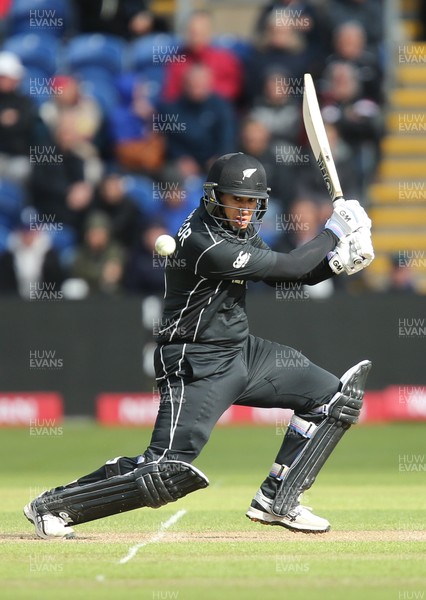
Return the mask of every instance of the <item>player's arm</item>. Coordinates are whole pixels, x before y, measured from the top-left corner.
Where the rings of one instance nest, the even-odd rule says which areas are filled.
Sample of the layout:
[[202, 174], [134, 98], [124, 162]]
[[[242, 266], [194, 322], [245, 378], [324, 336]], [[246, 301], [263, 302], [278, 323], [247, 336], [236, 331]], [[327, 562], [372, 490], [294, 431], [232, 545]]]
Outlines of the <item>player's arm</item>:
[[[338, 242], [338, 237], [330, 230], [326, 229], [311, 241], [289, 253], [282, 253], [274, 252], [265, 245], [261, 247], [254, 243], [239, 244], [223, 239], [218, 243], [212, 245], [199, 254], [194, 267], [195, 273], [204, 277], [214, 279], [239, 279], [270, 282], [283, 281], [300, 281], [313, 276], [318, 277], [317, 267], [326, 259], [327, 254], [333, 250]], [[332, 276], [329, 269], [326, 276]]]
[[275, 263], [263, 277], [263, 281], [272, 283], [279, 282], [297, 282], [309, 284], [317, 283], [325, 279], [332, 277], [333, 273], [328, 264], [327, 255], [334, 250], [338, 242], [337, 236], [330, 229], [326, 229], [312, 240], [288, 253], [272, 253], [277, 256]]
[[[297, 281], [300, 283], [313, 285], [333, 277], [338, 273], [330, 268], [328, 257], [326, 257], [315, 267], [303, 277]], [[265, 249], [270, 249], [268, 245], [259, 237], [257, 237], [255, 243], [256, 246]], [[274, 287], [278, 283], [277, 279], [273, 281], [269, 279], [263, 281], [269, 286]], [[337, 250], [335, 249], [327, 256], [329, 256]]]
[[[195, 249], [191, 254], [198, 256], [195, 266], [195, 273], [207, 278], [218, 279], [238, 279], [271, 282], [298, 282], [310, 284], [317, 283], [332, 276], [330, 267], [325, 266], [324, 261], [336, 247], [341, 239], [349, 235], [363, 226], [372, 225], [364, 210], [357, 201], [348, 201], [342, 206], [336, 206], [323, 231], [312, 240], [288, 253], [282, 253], [274, 252], [265, 245], [259, 244], [259, 238], [254, 237], [252, 241], [247, 243], [240, 243], [223, 238], [212, 243], [206, 248]], [[188, 241], [198, 239], [191, 236]]]

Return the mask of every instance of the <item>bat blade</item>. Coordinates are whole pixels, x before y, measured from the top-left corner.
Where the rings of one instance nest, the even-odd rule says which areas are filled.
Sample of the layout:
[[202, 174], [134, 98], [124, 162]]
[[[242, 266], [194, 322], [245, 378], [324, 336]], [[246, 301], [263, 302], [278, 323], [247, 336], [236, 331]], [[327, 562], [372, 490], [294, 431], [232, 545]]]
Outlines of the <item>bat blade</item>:
[[331, 151], [319, 106], [314, 84], [310, 74], [304, 74], [304, 81], [303, 110], [303, 118], [306, 131], [314, 155], [320, 169], [328, 191], [333, 202], [339, 199], [343, 198], [343, 194]]
[[[314, 156], [320, 169], [329, 194], [333, 202], [343, 198], [343, 194], [328, 140], [319, 106], [315, 88], [311, 74], [304, 74], [304, 81], [303, 110], [303, 118], [306, 131]], [[358, 264], [362, 262], [362, 257], [354, 258], [354, 263]]]

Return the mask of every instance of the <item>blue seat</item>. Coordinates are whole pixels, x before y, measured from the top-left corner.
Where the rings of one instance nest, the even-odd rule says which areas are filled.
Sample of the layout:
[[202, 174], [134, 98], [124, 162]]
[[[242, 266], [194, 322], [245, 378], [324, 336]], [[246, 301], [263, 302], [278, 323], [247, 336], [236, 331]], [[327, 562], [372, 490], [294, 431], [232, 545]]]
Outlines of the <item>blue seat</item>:
[[131, 43], [128, 48], [127, 57], [127, 68], [132, 71], [139, 72], [151, 67], [163, 67], [169, 62], [172, 55], [177, 55], [182, 46], [178, 37], [163, 33], [158, 33], [145, 36]]
[[24, 191], [22, 187], [12, 181], [5, 179], [0, 179], [0, 225], [7, 229], [11, 230], [19, 224], [21, 212], [24, 205]]
[[70, 21], [72, 12], [69, 0], [14, 0], [7, 18], [7, 31], [8, 35], [14, 35], [22, 33], [35, 33], [44, 34], [55, 37], [61, 37]]
[[63, 225], [62, 229], [49, 231], [49, 236], [51, 240], [53, 247], [60, 252], [67, 250], [70, 248], [74, 248], [77, 242], [77, 238], [75, 230], [71, 226]]
[[35, 32], [16, 35], [5, 40], [4, 49], [13, 53], [18, 56], [25, 67], [38, 69], [46, 73], [46, 77], [50, 77], [57, 71], [57, 58], [59, 50], [59, 41], [55, 38], [49, 35], [42, 35]]
[[247, 41], [237, 37], [231, 34], [223, 34], [214, 38], [212, 45], [217, 48], [220, 48], [228, 50], [233, 53], [236, 57], [244, 63], [248, 61], [253, 51], [253, 45]]
[[49, 235], [53, 248], [57, 251], [60, 260], [63, 266], [67, 267], [71, 266], [74, 258], [77, 245], [77, 236], [75, 230], [65, 224], [61, 230], [50, 231]]
[[175, 36], [167, 34], [152, 34], [130, 43], [127, 55], [127, 68], [138, 75], [149, 84], [149, 94], [151, 101], [155, 103], [160, 96], [164, 86], [166, 69], [167, 66], [174, 58], [179, 59], [179, 52], [182, 47], [180, 40]]
[[76, 37], [70, 41], [64, 53], [64, 62], [69, 71], [74, 74], [78, 74], [81, 69], [92, 67], [100, 69], [112, 76], [117, 76], [123, 69], [125, 41], [115, 36], [96, 33], [92, 34], [83, 34]]
[[98, 102], [104, 114], [108, 114], [118, 105], [118, 93], [114, 80], [100, 77], [81, 78], [78, 74], [77, 79], [79, 80], [81, 89], [84, 94], [93, 98]]
[[134, 201], [142, 215], [148, 217], [154, 213], [158, 207], [153, 199], [153, 180], [146, 176], [126, 175], [124, 178], [124, 187], [126, 195]]
[[2, 225], [0, 223], [0, 253], [1, 253], [5, 252], [8, 248], [8, 239], [10, 234], [10, 230]]

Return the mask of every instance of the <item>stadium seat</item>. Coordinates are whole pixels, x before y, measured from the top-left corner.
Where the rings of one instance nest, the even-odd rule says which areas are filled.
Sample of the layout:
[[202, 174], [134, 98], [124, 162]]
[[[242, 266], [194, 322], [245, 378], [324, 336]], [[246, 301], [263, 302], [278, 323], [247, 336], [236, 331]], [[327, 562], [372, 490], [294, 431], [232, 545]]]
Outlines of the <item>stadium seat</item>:
[[67, 26], [70, 22], [72, 13], [69, 0], [14, 0], [7, 19], [7, 32], [9, 36], [24, 33], [38, 33], [60, 38], [63, 34]]
[[45, 72], [45, 77], [51, 77], [57, 71], [57, 59], [59, 48], [59, 43], [57, 39], [49, 35], [43, 35], [35, 32], [16, 35], [5, 40], [3, 49], [11, 52], [18, 56], [23, 64], [27, 68], [34, 68], [39, 70]]
[[116, 36], [95, 33], [80, 35], [71, 40], [65, 50], [64, 57], [65, 66], [69, 72], [75, 75], [82, 70], [89, 68], [96, 68], [103, 71], [110, 76], [117, 76], [122, 70], [123, 66], [125, 42]]
[[53, 248], [58, 251], [59, 255], [63, 256], [67, 254], [75, 248], [77, 243], [77, 238], [76, 233], [73, 228], [67, 225], [63, 225], [62, 229], [58, 230], [50, 231], [49, 236], [52, 243]]
[[19, 185], [6, 179], [0, 179], [0, 225], [9, 230], [11, 230], [19, 224], [21, 212], [24, 204], [24, 191]]
[[217, 48], [220, 48], [228, 50], [244, 63], [248, 61], [253, 51], [253, 45], [249, 42], [239, 38], [230, 34], [223, 34], [214, 38], [212, 45]]
[[2, 253], [7, 250], [8, 244], [8, 240], [10, 232], [10, 230], [2, 225], [0, 223], [0, 253]]
[[167, 62], [167, 57], [173, 54], [177, 54], [180, 47], [179, 39], [177, 37], [163, 33], [159, 33], [145, 36], [131, 43], [128, 48], [126, 65], [129, 70], [139, 73], [144, 71], [149, 68], [156, 67], [163, 67]]
[[83, 78], [77, 75], [77, 79], [79, 80], [81, 89], [84, 94], [93, 98], [98, 102], [103, 112], [107, 115], [118, 104], [118, 94], [116, 86], [113, 79], [98, 77], [93, 77], [93, 73], [91, 78]]
[[21, 82], [20, 87], [21, 92], [26, 95], [31, 97], [32, 100], [39, 106], [44, 102], [51, 100], [53, 79], [52, 77], [47, 77], [45, 72], [37, 68], [27, 67], [25, 74]]
[[168, 63], [167, 59], [173, 55], [177, 55], [181, 46], [178, 38], [168, 34], [152, 34], [144, 37], [130, 44], [128, 49], [126, 65], [129, 70], [142, 77], [149, 85], [149, 93], [151, 101], [155, 102], [159, 98], [164, 85], [165, 73], [165, 68]]
[[148, 177], [142, 176], [125, 175], [124, 180], [124, 186], [126, 194], [133, 200], [140, 211], [144, 216], [148, 216], [154, 213], [156, 209], [155, 203], [153, 199], [153, 180]]

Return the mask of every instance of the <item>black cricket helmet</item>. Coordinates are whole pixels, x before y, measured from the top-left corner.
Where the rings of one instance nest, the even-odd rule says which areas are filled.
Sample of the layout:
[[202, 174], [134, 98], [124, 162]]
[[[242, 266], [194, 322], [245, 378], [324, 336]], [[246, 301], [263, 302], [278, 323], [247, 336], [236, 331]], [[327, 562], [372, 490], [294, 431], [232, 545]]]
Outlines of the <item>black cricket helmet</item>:
[[228, 193], [237, 196], [257, 199], [257, 206], [253, 210], [254, 214], [251, 221], [253, 236], [257, 234], [267, 209], [270, 189], [267, 185], [266, 173], [262, 164], [255, 158], [243, 153], [231, 153], [219, 157], [210, 168], [206, 181], [203, 187], [204, 191], [203, 199], [207, 212], [213, 216], [219, 226], [232, 233], [239, 235], [241, 229], [233, 227], [232, 222], [227, 218], [224, 210], [228, 205], [221, 203], [221, 193]]

